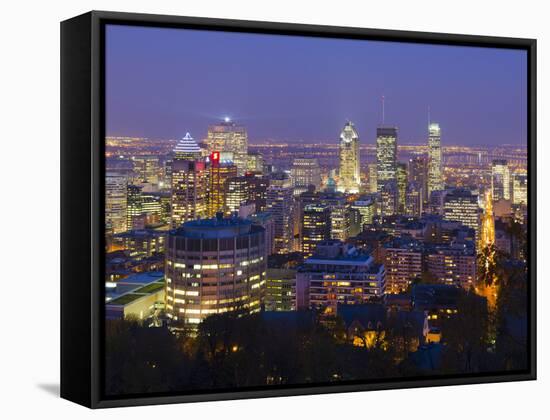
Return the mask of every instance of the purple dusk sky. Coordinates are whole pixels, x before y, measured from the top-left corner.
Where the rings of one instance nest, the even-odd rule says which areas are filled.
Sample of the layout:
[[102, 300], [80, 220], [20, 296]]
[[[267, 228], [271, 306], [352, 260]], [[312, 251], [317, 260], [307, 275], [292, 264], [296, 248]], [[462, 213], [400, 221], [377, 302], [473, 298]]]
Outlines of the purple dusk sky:
[[483, 145], [516, 144], [527, 145], [527, 55], [525, 51], [513, 50], [303, 37], [108, 25], [106, 32], [106, 99], [107, 135], [164, 138], [181, 138], [188, 131], [197, 139], [205, 138], [208, 126], [228, 116], [247, 127], [251, 143], [268, 139], [296, 142], [337, 142], [339, 133], [348, 118], [356, 124], [362, 144], [374, 144], [376, 126], [381, 123], [381, 96], [385, 96], [385, 123], [399, 127], [399, 141], [405, 143], [423, 143], [427, 135], [428, 106], [431, 110], [431, 120], [441, 123], [443, 144]]

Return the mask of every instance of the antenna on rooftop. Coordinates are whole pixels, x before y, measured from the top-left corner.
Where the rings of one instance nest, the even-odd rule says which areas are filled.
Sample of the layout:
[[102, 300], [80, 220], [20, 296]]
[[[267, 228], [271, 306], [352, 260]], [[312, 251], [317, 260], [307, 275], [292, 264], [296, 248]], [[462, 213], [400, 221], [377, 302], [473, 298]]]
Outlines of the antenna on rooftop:
[[382, 124], [385, 124], [385, 97], [383, 94], [381, 99], [382, 105]]

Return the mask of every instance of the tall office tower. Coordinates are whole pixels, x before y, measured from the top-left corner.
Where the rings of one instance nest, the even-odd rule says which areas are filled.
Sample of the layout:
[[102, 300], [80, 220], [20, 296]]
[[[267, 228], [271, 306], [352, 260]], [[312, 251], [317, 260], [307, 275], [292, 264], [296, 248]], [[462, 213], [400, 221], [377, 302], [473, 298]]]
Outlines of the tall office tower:
[[386, 181], [385, 182], [379, 193], [379, 204], [380, 214], [383, 216], [390, 216], [396, 214], [397, 210], [398, 200], [398, 188], [396, 180]]
[[247, 171], [262, 174], [264, 173], [264, 160], [261, 154], [256, 152], [249, 152], [247, 156]]
[[158, 156], [137, 156], [133, 158], [133, 168], [135, 176], [135, 182], [141, 185], [146, 184], [150, 184], [157, 185], [159, 181], [159, 160]]
[[321, 185], [321, 173], [318, 161], [316, 158], [294, 158], [291, 170], [291, 177], [294, 188], [294, 194], [298, 195], [306, 191], [310, 185], [314, 186], [317, 191]]
[[265, 242], [265, 230], [249, 221], [237, 218], [223, 218], [219, 214], [217, 218], [189, 221], [176, 230], [169, 233], [165, 247], [166, 259], [165, 271], [166, 283], [166, 305], [168, 316], [185, 327], [193, 328], [209, 315], [235, 311], [250, 313], [260, 312], [266, 282], [267, 260]]
[[423, 203], [427, 204], [429, 199], [428, 191], [427, 187], [428, 177], [428, 158], [425, 156], [417, 156], [409, 160], [409, 182], [415, 183], [420, 190]]
[[398, 214], [403, 214], [405, 211], [406, 198], [407, 184], [408, 184], [407, 179], [407, 167], [406, 163], [398, 162], [396, 166], [396, 179], [398, 192], [397, 209]]
[[352, 122], [348, 121], [345, 125], [340, 135], [339, 154], [339, 179], [337, 187], [339, 192], [355, 193], [359, 192], [360, 184], [360, 161], [359, 138], [358, 134]]
[[264, 212], [266, 209], [267, 190], [269, 186], [270, 180], [268, 176], [264, 176], [256, 173], [247, 173], [245, 176], [248, 182], [249, 189], [249, 193], [252, 201], [255, 205], [255, 212]]
[[116, 234], [124, 232], [127, 230], [127, 177], [123, 174], [112, 172], [107, 172], [105, 180], [105, 225], [106, 231]]
[[389, 242], [384, 244], [382, 252], [384, 264], [386, 271], [386, 288], [388, 293], [400, 293], [405, 292], [411, 283], [416, 279], [422, 275], [422, 244], [411, 237], [405, 236], [393, 239]]
[[208, 217], [213, 217], [219, 212], [227, 213], [226, 201], [227, 183], [228, 180], [237, 176], [238, 170], [235, 164], [230, 160], [222, 159], [220, 152], [214, 151], [210, 155], [209, 181], [208, 192], [208, 200], [207, 211]]
[[274, 240], [275, 252], [281, 254], [292, 252], [293, 248], [294, 226], [294, 205], [293, 190], [290, 178], [284, 172], [279, 172], [272, 175], [269, 186], [267, 190], [267, 203], [266, 210], [273, 215], [275, 227], [275, 236]]
[[405, 197], [405, 205], [404, 214], [410, 216], [417, 217], [421, 217], [423, 210], [423, 205], [422, 188], [418, 186], [418, 184], [414, 182], [409, 182], [407, 186]]
[[498, 201], [502, 199], [509, 200], [511, 199], [510, 188], [510, 172], [507, 160], [498, 159], [492, 161], [492, 167], [491, 180], [493, 200]]
[[465, 189], [455, 189], [445, 193], [443, 208], [443, 216], [445, 220], [453, 221], [457, 221], [468, 227], [474, 229], [477, 237], [478, 237], [480, 220], [479, 214], [480, 210], [478, 202], [478, 196], [470, 191]]
[[172, 228], [176, 228], [186, 221], [193, 220], [199, 218], [206, 217], [207, 213], [208, 172], [204, 161], [194, 161], [183, 159], [174, 159], [172, 165], [171, 213], [171, 224]]
[[331, 229], [331, 221], [330, 219], [331, 211], [329, 206], [325, 204], [308, 204], [303, 208], [301, 223], [301, 232], [300, 236], [301, 240], [301, 252], [308, 256], [312, 255], [316, 247], [317, 243], [330, 239]]
[[523, 172], [517, 172], [512, 175], [512, 196], [513, 204], [522, 204], [527, 205], [528, 185], [528, 178], [527, 173]]
[[238, 212], [240, 207], [252, 201], [253, 197], [250, 190], [250, 185], [247, 177], [242, 176], [240, 177], [229, 178], [226, 183], [226, 207], [228, 213], [233, 213]]
[[336, 314], [338, 304], [366, 303], [370, 300], [378, 300], [385, 295], [386, 272], [383, 264], [377, 264], [372, 256], [335, 240], [318, 243], [314, 255], [306, 260], [296, 275], [296, 310], [306, 310], [312, 308], [322, 309], [326, 313]]
[[248, 140], [246, 128], [235, 123], [227, 117], [223, 122], [209, 127], [207, 137], [205, 141], [209, 153], [218, 152], [233, 152], [233, 161], [237, 168], [238, 176], [243, 175], [247, 171], [248, 163]]
[[351, 236], [351, 227], [352, 217], [350, 205], [347, 203], [330, 205], [331, 233], [331, 239], [335, 239], [345, 241]]
[[432, 191], [445, 189], [444, 188], [442, 173], [442, 160], [441, 137], [441, 130], [438, 123], [429, 123], [428, 144], [428, 178], [427, 193], [429, 198]]
[[366, 225], [372, 224], [374, 215], [376, 214], [376, 206], [374, 200], [365, 197], [355, 201], [351, 204], [351, 208], [359, 211], [360, 217], [361, 229]]
[[377, 184], [377, 167], [376, 163], [370, 163], [372, 164], [368, 164], [368, 172], [369, 188], [369, 192], [371, 193], [375, 193], [378, 191]]
[[391, 127], [381, 126], [377, 128], [376, 150], [377, 162], [377, 189], [380, 193], [383, 190], [387, 183], [396, 181], [397, 139], [397, 127]]
[[127, 230], [137, 229], [138, 225], [137, 221], [142, 214], [143, 203], [142, 196], [142, 187], [137, 185], [127, 184]]
[[188, 131], [183, 138], [179, 140], [174, 150], [174, 155], [175, 159], [186, 160], [199, 160], [201, 157], [201, 149], [195, 141], [191, 136]]

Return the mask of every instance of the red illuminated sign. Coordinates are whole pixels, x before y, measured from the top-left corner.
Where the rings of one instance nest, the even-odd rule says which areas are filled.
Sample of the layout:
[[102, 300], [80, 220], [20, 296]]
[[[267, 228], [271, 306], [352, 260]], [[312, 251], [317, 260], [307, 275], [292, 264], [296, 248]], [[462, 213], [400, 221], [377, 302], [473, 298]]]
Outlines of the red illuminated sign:
[[215, 163], [219, 163], [220, 159], [220, 152], [216, 151], [213, 151], [210, 156], [210, 160]]

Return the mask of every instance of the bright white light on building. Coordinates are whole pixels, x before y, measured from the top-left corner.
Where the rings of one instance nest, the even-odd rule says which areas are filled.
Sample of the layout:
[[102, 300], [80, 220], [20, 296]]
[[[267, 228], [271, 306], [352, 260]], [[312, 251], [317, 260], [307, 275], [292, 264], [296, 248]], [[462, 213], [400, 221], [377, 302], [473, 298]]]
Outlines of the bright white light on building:
[[230, 117], [226, 116], [225, 118], [224, 116], [224, 121], [227, 123], [231, 121]]

